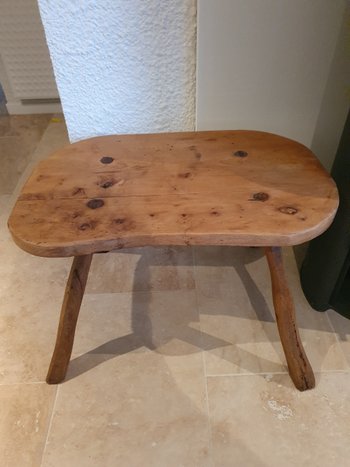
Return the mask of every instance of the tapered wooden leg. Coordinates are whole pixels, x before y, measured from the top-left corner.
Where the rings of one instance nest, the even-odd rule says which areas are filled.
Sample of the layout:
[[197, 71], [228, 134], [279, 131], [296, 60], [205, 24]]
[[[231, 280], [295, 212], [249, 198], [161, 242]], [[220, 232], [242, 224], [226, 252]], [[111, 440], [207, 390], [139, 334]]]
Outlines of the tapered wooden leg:
[[88, 255], [78, 256], [74, 258], [66, 287], [64, 298], [62, 306], [57, 334], [55, 347], [46, 380], [50, 384], [55, 384], [60, 382], [65, 378], [72, 350], [76, 325], [85, 288], [92, 259], [92, 254]]
[[296, 322], [293, 300], [288, 285], [283, 265], [281, 248], [277, 247], [267, 247], [265, 251], [269, 266], [271, 276], [273, 300], [278, 328], [290, 375], [296, 387], [301, 391], [313, 388], [315, 385], [315, 380], [313, 371], [305, 353], [299, 334]]

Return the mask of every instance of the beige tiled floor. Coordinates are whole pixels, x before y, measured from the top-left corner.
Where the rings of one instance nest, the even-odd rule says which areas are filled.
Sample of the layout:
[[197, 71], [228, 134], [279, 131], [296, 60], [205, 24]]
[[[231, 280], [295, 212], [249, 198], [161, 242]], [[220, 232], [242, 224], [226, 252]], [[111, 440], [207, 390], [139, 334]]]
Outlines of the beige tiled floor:
[[1, 163], [0, 180], [0, 195], [5, 194], [12, 193], [16, 186], [21, 175], [31, 159], [33, 152], [49, 123], [51, 115], [36, 115], [0, 116], [0, 159]]
[[[267, 267], [260, 249], [226, 248], [151, 248], [128, 250], [95, 256], [78, 324], [72, 359], [66, 381], [58, 386], [48, 386], [44, 381], [53, 346], [60, 304], [71, 260], [37, 258], [24, 253], [14, 245], [6, 228], [6, 220], [19, 188], [36, 161], [67, 142], [64, 124], [56, 119], [50, 121], [37, 147], [18, 170], [16, 156], [28, 151], [27, 147], [18, 152], [14, 144], [6, 150], [6, 168], [20, 180], [11, 195], [5, 175], [0, 197], [0, 467], [173, 467], [310, 466], [325, 467], [350, 465], [350, 450], [348, 440], [350, 408], [350, 321], [333, 312], [317, 313], [309, 307], [300, 290], [297, 268], [292, 250], [285, 250], [286, 266], [297, 309], [303, 342], [316, 373], [317, 388], [301, 394], [293, 386], [287, 373], [274, 318]], [[23, 128], [15, 121], [5, 125], [5, 131], [14, 133], [26, 146], [27, 138], [21, 136]], [[36, 121], [28, 118], [28, 128]], [[39, 125], [37, 135], [44, 129]]]

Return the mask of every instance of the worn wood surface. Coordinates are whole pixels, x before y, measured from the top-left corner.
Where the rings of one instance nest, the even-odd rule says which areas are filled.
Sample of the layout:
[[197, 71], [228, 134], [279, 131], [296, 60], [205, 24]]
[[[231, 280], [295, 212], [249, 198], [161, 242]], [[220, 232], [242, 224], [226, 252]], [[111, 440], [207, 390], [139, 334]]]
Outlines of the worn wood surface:
[[243, 131], [200, 132], [98, 137], [76, 143], [60, 150], [38, 165], [25, 185], [9, 220], [9, 227], [15, 241], [22, 249], [39, 256], [73, 256], [126, 247], [167, 244], [207, 244], [277, 246], [298, 244], [319, 235], [330, 225], [338, 205], [337, 191], [334, 183], [310, 151], [302, 145], [285, 138], [263, 132]]
[[312, 368], [308, 360], [300, 338], [296, 322], [293, 300], [289, 290], [283, 264], [281, 248], [275, 247], [270, 248], [264, 248], [269, 265], [271, 277], [273, 300], [274, 304], [277, 324], [290, 375], [296, 387], [301, 391], [313, 388], [315, 385], [315, 380]]
[[55, 384], [61, 382], [65, 377], [69, 362], [72, 350], [76, 325], [91, 263], [92, 255], [84, 255], [86, 256], [75, 257], [73, 261], [65, 292], [57, 334], [55, 347], [46, 380], [50, 384]]

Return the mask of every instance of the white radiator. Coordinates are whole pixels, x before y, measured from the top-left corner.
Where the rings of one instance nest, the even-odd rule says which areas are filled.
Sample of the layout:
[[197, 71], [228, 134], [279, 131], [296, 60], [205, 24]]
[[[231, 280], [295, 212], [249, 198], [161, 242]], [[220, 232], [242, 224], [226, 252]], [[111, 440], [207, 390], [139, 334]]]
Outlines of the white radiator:
[[30, 99], [58, 99], [58, 93], [54, 77], [50, 58], [36, 0], [0, 0], [0, 54], [7, 82], [11, 89], [11, 93], [15, 99], [23, 100]]

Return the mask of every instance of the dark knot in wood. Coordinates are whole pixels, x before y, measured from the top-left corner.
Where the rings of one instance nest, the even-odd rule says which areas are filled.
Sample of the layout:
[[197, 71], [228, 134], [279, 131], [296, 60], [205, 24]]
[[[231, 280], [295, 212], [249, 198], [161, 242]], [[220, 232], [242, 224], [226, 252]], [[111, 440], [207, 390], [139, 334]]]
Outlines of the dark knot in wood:
[[115, 181], [113, 180], [106, 180], [108, 181], [101, 182], [100, 186], [105, 189], [106, 189], [114, 185], [115, 183]]
[[72, 192], [72, 194], [73, 196], [78, 195], [85, 195], [85, 191], [84, 189], [80, 187], [76, 187]]
[[83, 230], [82, 231], [86, 230], [91, 229], [92, 225], [91, 227], [91, 224], [87, 223], [84, 223], [79, 226], [79, 230]]
[[187, 173], [181, 173], [177, 176], [180, 178], [188, 178], [192, 175], [191, 174], [190, 172], [185, 172]]
[[105, 204], [104, 203], [103, 199], [93, 199], [87, 202], [87, 207], [89, 207], [91, 209], [96, 209], [101, 207]]
[[114, 160], [114, 158], [109, 156], [103, 156], [100, 160], [101, 163], [104, 164], [109, 164], [113, 162]]
[[299, 210], [295, 208], [290, 206], [284, 206], [280, 208], [279, 207], [279, 211], [285, 214], [292, 215], [296, 214], [298, 211]]
[[269, 199], [269, 195], [267, 193], [263, 192], [257, 192], [259, 193], [254, 193], [252, 199], [250, 200], [257, 201], [261, 201], [263, 202]]
[[248, 156], [248, 153], [247, 152], [242, 150], [239, 150], [233, 153], [233, 155], [237, 157], [243, 158]]

